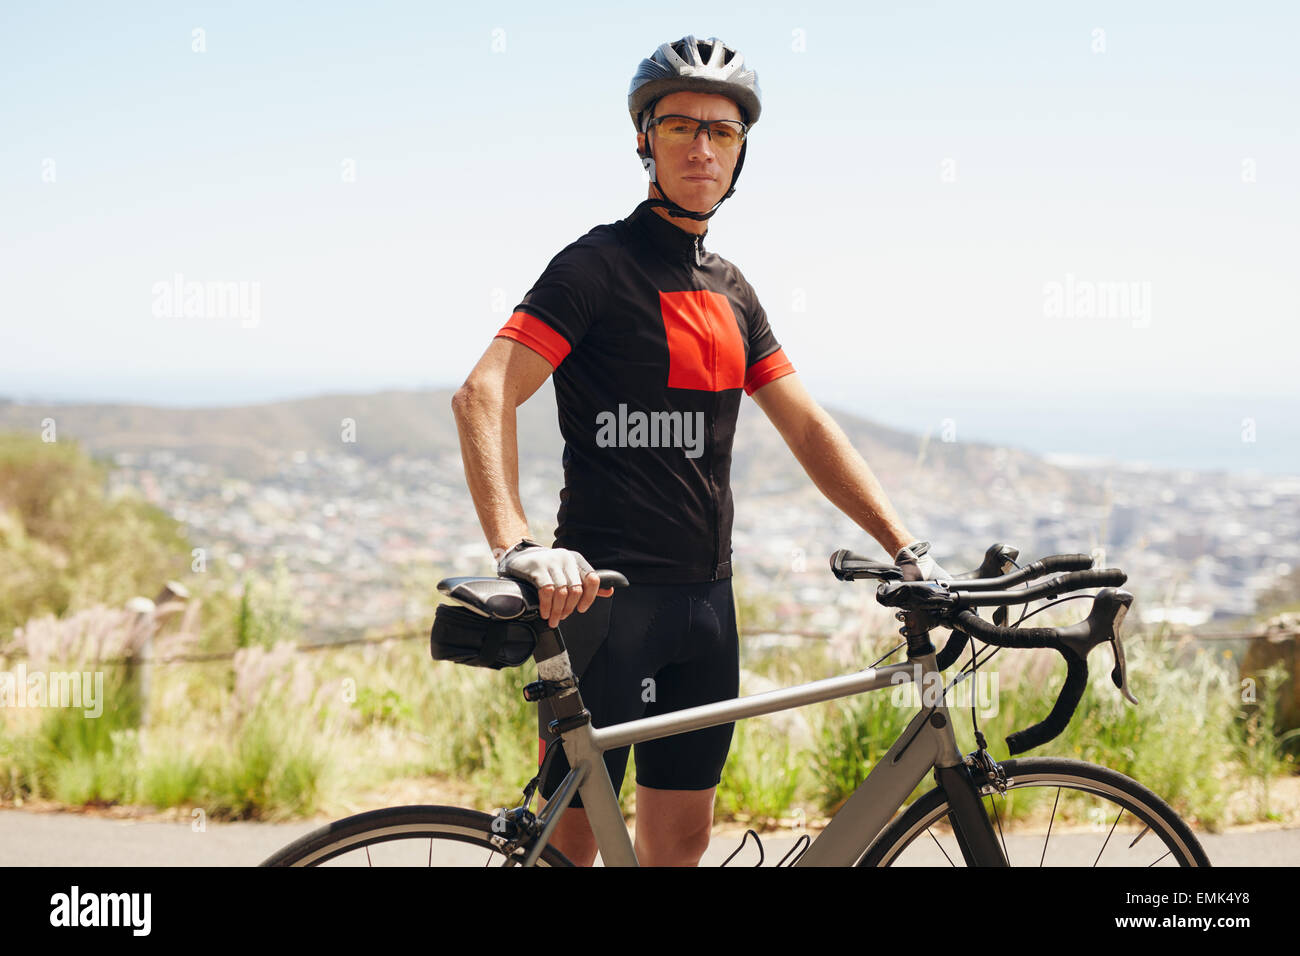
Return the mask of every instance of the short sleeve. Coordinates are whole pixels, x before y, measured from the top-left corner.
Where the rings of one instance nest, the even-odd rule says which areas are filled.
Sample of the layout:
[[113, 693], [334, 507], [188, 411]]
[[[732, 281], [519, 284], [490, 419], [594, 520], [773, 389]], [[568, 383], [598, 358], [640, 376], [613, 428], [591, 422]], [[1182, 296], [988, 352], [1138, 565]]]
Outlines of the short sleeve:
[[516, 340], [546, 358], [553, 368], [558, 368], [573, 348], [579, 343], [601, 311], [607, 289], [606, 266], [598, 248], [580, 239], [567, 247], [554, 257], [496, 336]]
[[765, 311], [759, 303], [756, 295], [753, 295], [752, 308], [748, 325], [749, 342], [748, 359], [744, 382], [745, 393], [750, 395], [763, 386], [795, 371], [772, 331]]

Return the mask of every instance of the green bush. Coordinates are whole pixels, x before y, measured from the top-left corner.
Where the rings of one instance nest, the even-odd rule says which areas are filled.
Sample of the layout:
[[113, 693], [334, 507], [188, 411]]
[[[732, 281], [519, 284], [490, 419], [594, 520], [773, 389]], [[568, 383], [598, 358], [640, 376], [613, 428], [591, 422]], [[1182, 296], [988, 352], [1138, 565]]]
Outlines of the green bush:
[[47, 614], [58, 616], [100, 603], [118, 606], [135, 595], [154, 596], [166, 580], [179, 578], [189, 570], [189, 550], [180, 524], [156, 507], [130, 495], [109, 502], [104, 495], [106, 467], [88, 456], [75, 441], [44, 442], [33, 436], [0, 433], [0, 635], [7, 635], [31, 618]]

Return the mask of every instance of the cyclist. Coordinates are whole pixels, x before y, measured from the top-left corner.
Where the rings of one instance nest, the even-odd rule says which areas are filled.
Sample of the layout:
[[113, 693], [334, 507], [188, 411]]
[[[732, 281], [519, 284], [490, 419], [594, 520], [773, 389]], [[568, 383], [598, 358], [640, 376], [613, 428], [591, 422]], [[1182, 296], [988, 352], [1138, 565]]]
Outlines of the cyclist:
[[[800, 384], [750, 284], [733, 264], [704, 248], [708, 220], [733, 192], [761, 106], [758, 82], [738, 51], [717, 40], [689, 37], [660, 46], [636, 71], [627, 97], [639, 154], [650, 180], [647, 198], [624, 220], [594, 228], [558, 253], [498, 333], [453, 400], [467, 480], [500, 574], [528, 580], [539, 587], [541, 611], [553, 627], [560, 622], [584, 701], [597, 727], [738, 696], [738, 645], [731, 582], [731, 451], [742, 389], [756, 400], [820, 490], [880, 543], [914, 579], [946, 576], [899, 520], [873, 474], [841, 430]], [[732, 724], [636, 745], [636, 852], [644, 865], [696, 865], [709, 843], [714, 795], [731, 741]], [[531, 540], [519, 496], [515, 409], [553, 375], [564, 454], [565, 479], [552, 546]], [[575, 862], [591, 865], [597, 847], [577, 798], [558, 825], [551, 842]], [[600, 591], [592, 566], [622, 571], [630, 587]], [[622, 785], [627, 748], [604, 754], [615, 791]], [[548, 799], [569, 768], [560, 753], [541, 789]], [[549, 743], [549, 706], [539, 707], [541, 756]]]

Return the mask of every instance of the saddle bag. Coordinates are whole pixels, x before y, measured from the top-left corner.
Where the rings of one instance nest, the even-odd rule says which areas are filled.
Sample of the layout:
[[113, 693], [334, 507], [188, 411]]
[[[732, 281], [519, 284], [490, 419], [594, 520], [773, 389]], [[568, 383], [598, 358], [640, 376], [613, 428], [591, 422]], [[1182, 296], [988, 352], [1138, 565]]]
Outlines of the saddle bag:
[[432, 659], [495, 669], [520, 666], [532, 657], [536, 641], [535, 633], [529, 626], [515, 622], [494, 620], [459, 605], [441, 604], [436, 608], [430, 643]]

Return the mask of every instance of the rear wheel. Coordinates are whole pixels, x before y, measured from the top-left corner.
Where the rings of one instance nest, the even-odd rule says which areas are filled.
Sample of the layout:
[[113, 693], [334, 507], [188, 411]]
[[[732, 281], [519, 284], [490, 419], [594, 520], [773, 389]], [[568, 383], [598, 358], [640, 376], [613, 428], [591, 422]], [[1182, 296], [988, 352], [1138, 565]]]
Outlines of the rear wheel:
[[[985, 811], [1011, 866], [1211, 866], [1193, 831], [1164, 800], [1131, 778], [1105, 767], [1065, 758], [1027, 758], [1002, 762], [1008, 780], [1005, 794], [986, 784], [981, 791]], [[951, 809], [942, 789], [928, 791], [882, 832], [861, 860], [858, 866], [965, 865], [948, 818]]]
[[[471, 866], [518, 865], [526, 852], [522, 848], [509, 857], [502, 851], [501, 819], [475, 810], [437, 806], [407, 806], [367, 812], [326, 825], [279, 850], [260, 865], [271, 867], [298, 866]], [[538, 866], [573, 866], [561, 852], [548, 845], [536, 861]]]

